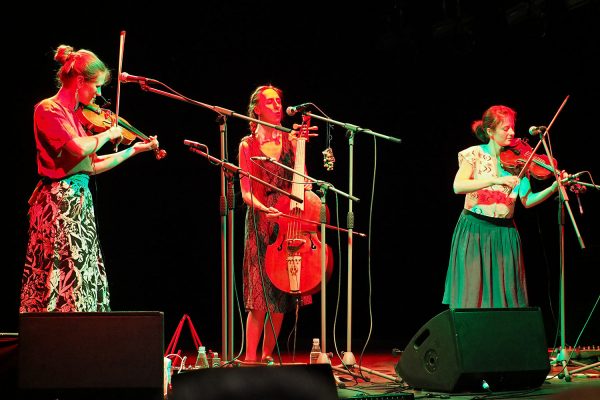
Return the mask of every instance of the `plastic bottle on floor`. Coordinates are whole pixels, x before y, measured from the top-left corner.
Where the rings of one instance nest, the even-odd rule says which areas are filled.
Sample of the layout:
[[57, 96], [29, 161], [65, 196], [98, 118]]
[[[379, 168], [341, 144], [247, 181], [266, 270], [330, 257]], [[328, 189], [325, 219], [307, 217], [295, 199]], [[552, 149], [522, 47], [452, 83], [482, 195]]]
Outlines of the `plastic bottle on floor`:
[[312, 364], [316, 364], [321, 352], [320, 343], [320, 342], [319, 338], [313, 338], [313, 342], [312, 347], [310, 353], [310, 359], [309, 363]]
[[213, 355], [211, 363], [211, 368], [217, 368], [221, 366], [221, 361], [218, 352], [213, 352]]
[[201, 369], [208, 368], [209, 368], [209, 365], [206, 352], [205, 346], [199, 346], [198, 351], [197, 360], [196, 358], [195, 368]]

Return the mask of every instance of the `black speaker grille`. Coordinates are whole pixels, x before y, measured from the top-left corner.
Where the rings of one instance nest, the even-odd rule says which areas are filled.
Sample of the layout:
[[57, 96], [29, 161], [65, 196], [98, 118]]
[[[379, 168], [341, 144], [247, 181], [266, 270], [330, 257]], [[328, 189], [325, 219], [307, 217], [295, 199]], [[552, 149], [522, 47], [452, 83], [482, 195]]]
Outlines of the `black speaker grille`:
[[506, 308], [502, 309], [450, 309], [439, 314], [426, 323], [414, 336], [404, 350], [396, 367], [396, 371], [403, 380], [414, 388], [444, 392], [483, 392], [483, 380], [495, 391], [501, 390], [526, 389], [538, 387], [542, 384], [550, 370], [550, 365], [541, 313], [539, 308]]
[[23, 391], [44, 391], [51, 393], [81, 392], [86, 390], [90, 392], [120, 390], [129, 395], [133, 391], [140, 390], [163, 395], [164, 365], [163, 313], [159, 312], [105, 312], [103, 313], [24, 313], [20, 315], [19, 324], [18, 365], [18, 387]]

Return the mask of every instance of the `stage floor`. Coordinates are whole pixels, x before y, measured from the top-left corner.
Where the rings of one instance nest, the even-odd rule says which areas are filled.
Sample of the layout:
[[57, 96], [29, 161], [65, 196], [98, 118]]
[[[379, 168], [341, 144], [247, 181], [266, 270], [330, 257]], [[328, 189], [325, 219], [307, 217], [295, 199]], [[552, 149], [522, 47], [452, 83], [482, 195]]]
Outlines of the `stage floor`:
[[[373, 353], [364, 355], [362, 365], [365, 370], [364, 375], [368, 380], [356, 380], [349, 375], [344, 375], [334, 370], [334, 374], [342, 381], [345, 388], [338, 387], [339, 398], [351, 398], [369, 396], [386, 395], [385, 399], [392, 399], [394, 394], [410, 393], [415, 398], [472, 399], [494, 398], [499, 399], [525, 399], [529, 398], [542, 399], [570, 399], [585, 400], [600, 399], [600, 368], [587, 370], [581, 373], [569, 374], [570, 382], [563, 378], [557, 377], [562, 368], [553, 366], [545, 381], [539, 388], [515, 391], [444, 393], [413, 389], [396, 374], [395, 367], [401, 357], [380, 353]], [[400, 383], [390, 381], [389, 377], [400, 378]], [[569, 366], [569, 370], [575, 370], [578, 366]], [[384, 374], [388, 377], [380, 377], [377, 373]], [[358, 371], [357, 367], [352, 371]], [[376, 373], [368, 373], [369, 370]]]
[[[462, 392], [448, 393], [414, 389], [397, 374], [396, 367], [401, 358], [401, 354], [384, 351], [369, 351], [362, 355], [354, 353], [357, 365], [349, 370], [342, 365], [339, 357], [335, 356], [331, 359], [331, 369], [324, 370], [331, 393], [335, 390], [338, 399], [349, 399], [353, 398], [390, 400], [395, 399], [411, 399], [434, 398], [455, 400], [496, 399], [587, 400], [600, 400], [600, 370], [598, 348], [592, 358], [582, 358], [571, 362], [568, 367], [569, 373], [567, 379], [561, 374], [561, 367], [557, 365], [549, 350], [549, 360], [552, 367], [546, 378], [539, 387], [524, 390], [496, 391], [491, 386], [490, 391]], [[234, 381], [235, 371], [228, 375], [227, 369], [244, 368], [261, 368], [243, 376], [242, 386], [253, 384], [249, 380], [260, 381], [264, 384], [276, 383], [277, 376], [283, 376], [284, 387], [295, 385], [294, 378], [289, 375], [275, 373], [277, 368], [298, 365], [307, 365], [308, 353], [294, 357], [283, 352], [280, 360], [276, 357], [272, 365], [243, 363], [223, 364], [218, 374], [207, 376], [220, 379], [225, 383]], [[10, 395], [16, 388], [16, 352], [5, 353], [4, 362], [0, 366], [0, 399], [21, 398]], [[173, 393], [177, 391], [177, 382], [176, 375], [194, 372], [195, 355], [188, 354], [183, 369], [176, 364], [171, 368], [172, 388], [168, 392], [167, 400], [179, 400]], [[201, 399], [203, 390], [195, 390], [192, 399]], [[277, 396], [277, 400], [287, 399], [285, 395]], [[331, 372], [334, 379], [328, 379]], [[235, 398], [243, 399], [248, 398], [243, 396]], [[15, 342], [10, 347], [14, 350]], [[101, 397], [93, 397], [99, 399], [106, 400]]]
[[[402, 356], [384, 352], [371, 352], [364, 354], [361, 359], [359, 354], [355, 354], [357, 365], [349, 370], [342, 365], [339, 358], [333, 356], [331, 365], [337, 388], [338, 399], [358, 398], [365, 399], [406, 399], [435, 398], [456, 400], [477, 399], [511, 399], [596, 400], [600, 399], [600, 366], [597, 366], [597, 359], [590, 361], [597, 367], [578, 372], [583, 366], [591, 364], [569, 365], [568, 369], [575, 372], [569, 373], [567, 378], [560, 374], [562, 368], [558, 365], [552, 367], [544, 382], [537, 388], [517, 390], [489, 391], [448, 393], [413, 389], [398, 375], [395, 368]], [[282, 354], [281, 360], [275, 360], [269, 368], [284, 367], [292, 365], [306, 365], [304, 357], [294, 357], [290, 355]], [[225, 365], [224, 368], [249, 367], [264, 367], [264, 364], [239, 363], [235, 365]], [[552, 364], [554, 360], [549, 351], [549, 358]], [[193, 362], [190, 357], [188, 362]]]

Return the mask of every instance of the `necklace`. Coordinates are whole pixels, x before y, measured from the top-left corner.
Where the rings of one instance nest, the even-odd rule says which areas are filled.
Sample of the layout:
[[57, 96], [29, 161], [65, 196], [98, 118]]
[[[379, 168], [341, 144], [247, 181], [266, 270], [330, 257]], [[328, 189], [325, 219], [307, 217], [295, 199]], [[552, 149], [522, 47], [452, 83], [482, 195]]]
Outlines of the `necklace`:
[[269, 138], [265, 138], [259, 137], [257, 134], [257, 138], [258, 140], [260, 145], [262, 145], [266, 143], [272, 142], [277, 145], [279, 145], [281, 142], [281, 134], [278, 132], [274, 134]]

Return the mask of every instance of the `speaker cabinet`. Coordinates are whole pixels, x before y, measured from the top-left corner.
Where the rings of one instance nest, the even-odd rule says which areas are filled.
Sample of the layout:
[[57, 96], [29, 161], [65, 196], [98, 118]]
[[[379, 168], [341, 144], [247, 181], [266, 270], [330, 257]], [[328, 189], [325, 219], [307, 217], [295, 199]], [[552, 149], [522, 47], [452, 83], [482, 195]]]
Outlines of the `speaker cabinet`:
[[503, 308], [499, 309], [449, 309], [437, 315], [424, 325], [413, 337], [405, 349], [395, 367], [397, 374], [412, 387], [425, 390], [445, 392], [458, 392], [462, 391], [477, 392], [484, 391], [487, 383], [490, 390], [518, 390], [538, 387], [544, 382], [550, 369], [550, 365], [542, 318], [539, 308]]
[[18, 340], [18, 333], [0, 333], [0, 388], [2, 388], [2, 393], [14, 393], [16, 389], [17, 376]]
[[95, 313], [22, 313], [19, 318], [18, 366], [18, 388], [22, 398], [29, 399], [61, 398], [110, 399], [163, 399], [164, 348], [163, 331], [163, 312], [101, 312]]
[[327, 364], [260, 366], [205, 369], [186, 372], [172, 375], [172, 391], [168, 399], [177, 400], [310, 400], [338, 400], [337, 388], [331, 366]]

